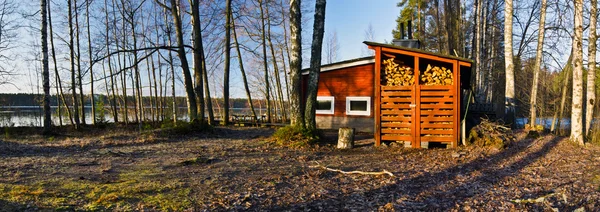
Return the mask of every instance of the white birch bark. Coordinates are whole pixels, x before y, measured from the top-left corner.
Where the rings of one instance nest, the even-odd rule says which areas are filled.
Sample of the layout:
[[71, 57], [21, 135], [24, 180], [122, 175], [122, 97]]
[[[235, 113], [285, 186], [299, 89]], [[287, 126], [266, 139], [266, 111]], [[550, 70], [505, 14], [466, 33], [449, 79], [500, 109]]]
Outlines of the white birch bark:
[[530, 102], [530, 119], [529, 123], [531, 127], [535, 126], [536, 121], [537, 93], [539, 81], [539, 75], [541, 63], [543, 55], [542, 56], [543, 49], [543, 45], [545, 34], [545, 23], [546, 9], [547, 5], [546, 0], [542, 0], [541, 4], [540, 15], [539, 30], [537, 47], [536, 54], [535, 62], [533, 71], [534, 71]]
[[586, 136], [590, 131], [594, 108], [595, 102], [595, 80], [596, 76], [595, 72], [596, 68], [597, 33], [596, 29], [597, 21], [597, 0], [591, 0], [590, 19], [590, 25], [588, 53], [588, 67], [587, 82], [586, 97], [585, 126], [585, 130], [584, 132]]
[[573, 142], [577, 142], [579, 144], [583, 144], [583, 136], [582, 132], [583, 128], [582, 123], [582, 106], [583, 76], [582, 58], [583, 58], [582, 46], [583, 28], [583, 0], [574, 0], [575, 7], [574, 28], [574, 36], [572, 45], [574, 55], [573, 60], [573, 88], [572, 97], [571, 130], [570, 138]]

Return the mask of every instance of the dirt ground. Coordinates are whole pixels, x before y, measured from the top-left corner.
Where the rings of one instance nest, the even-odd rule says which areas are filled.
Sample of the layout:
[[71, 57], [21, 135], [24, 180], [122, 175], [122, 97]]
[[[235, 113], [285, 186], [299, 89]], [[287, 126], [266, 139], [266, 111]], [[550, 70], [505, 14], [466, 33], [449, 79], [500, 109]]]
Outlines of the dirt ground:
[[[334, 147], [337, 132], [326, 132], [324, 142], [307, 148], [291, 148], [275, 145], [267, 140], [274, 130], [269, 128], [217, 128], [210, 132], [168, 132], [157, 130], [139, 133], [133, 129], [113, 128], [99, 131], [86, 131], [49, 137], [33, 135], [5, 135], [0, 142], [0, 211], [78, 210], [151, 211], [392, 211], [460, 211], [464, 210], [501, 211], [542, 211], [583, 209], [590, 211], [600, 211], [600, 147], [591, 145], [582, 148], [564, 138], [547, 135], [537, 139], [526, 139], [524, 133], [517, 133], [517, 141], [504, 150], [490, 148], [462, 147], [455, 149], [411, 149], [393, 145], [376, 148], [371, 135], [358, 134], [356, 149], [337, 151]], [[381, 175], [344, 174], [321, 169], [315, 165], [348, 171], [374, 172], [387, 170], [395, 176]]]

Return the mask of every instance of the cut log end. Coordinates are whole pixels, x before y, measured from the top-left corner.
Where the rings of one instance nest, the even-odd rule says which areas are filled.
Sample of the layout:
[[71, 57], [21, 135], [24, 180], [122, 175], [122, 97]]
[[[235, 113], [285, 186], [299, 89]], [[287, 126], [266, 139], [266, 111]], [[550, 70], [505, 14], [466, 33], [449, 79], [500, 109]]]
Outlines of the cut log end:
[[350, 128], [344, 127], [346, 128], [340, 128], [339, 131], [337, 148], [340, 149], [349, 149], [353, 148], [354, 144], [354, 128]]

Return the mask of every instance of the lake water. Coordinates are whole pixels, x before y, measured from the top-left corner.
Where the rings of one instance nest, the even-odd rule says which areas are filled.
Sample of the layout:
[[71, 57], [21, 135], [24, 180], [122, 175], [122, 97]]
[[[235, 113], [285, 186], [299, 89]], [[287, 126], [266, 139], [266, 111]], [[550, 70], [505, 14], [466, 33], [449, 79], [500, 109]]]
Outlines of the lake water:
[[[43, 109], [38, 106], [14, 106], [10, 107], [0, 107], [0, 127], [15, 126], [42, 126], [43, 122]], [[63, 108], [62, 117], [59, 117], [57, 107], [52, 107], [52, 113], [51, 117], [54, 125], [59, 125], [61, 118], [63, 125], [71, 124], [67, 113]], [[230, 108], [230, 115], [251, 115], [251, 111], [250, 108]], [[187, 111], [187, 107], [179, 107], [177, 113], [177, 119], [180, 120], [188, 121]], [[110, 107], [105, 107], [104, 121], [108, 122], [112, 122], [114, 121]], [[92, 123], [91, 111], [91, 107], [85, 107], [85, 120], [87, 124]], [[129, 108], [128, 116], [130, 121], [135, 120], [135, 115], [132, 108]], [[152, 120], [150, 108], [145, 108], [144, 110], [147, 120]], [[255, 108], [257, 115], [264, 114], [266, 113], [266, 109], [262, 108]], [[223, 111], [217, 108], [213, 110], [216, 119], [218, 119], [219, 114]], [[171, 118], [171, 109], [167, 108], [164, 108], [168, 114], [165, 118]], [[123, 116], [124, 115], [120, 113], [118, 118], [121, 123]], [[97, 118], [101, 116], [98, 113]]]

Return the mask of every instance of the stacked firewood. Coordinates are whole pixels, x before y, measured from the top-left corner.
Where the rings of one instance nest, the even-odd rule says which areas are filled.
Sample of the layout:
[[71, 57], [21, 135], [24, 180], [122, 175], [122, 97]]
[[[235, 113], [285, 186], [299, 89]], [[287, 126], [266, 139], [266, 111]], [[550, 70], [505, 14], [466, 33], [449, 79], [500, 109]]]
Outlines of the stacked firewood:
[[425, 85], [452, 85], [453, 83], [453, 74], [451, 69], [448, 69], [444, 67], [441, 67], [428, 65], [426, 70], [422, 73], [421, 78], [421, 83]]
[[414, 76], [414, 72], [412, 68], [401, 63], [395, 63], [394, 58], [390, 58], [383, 61], [384, 68], [385, 72], [385, 81], [387, 86], [409, 86], [414, 84], [415, 82]]

